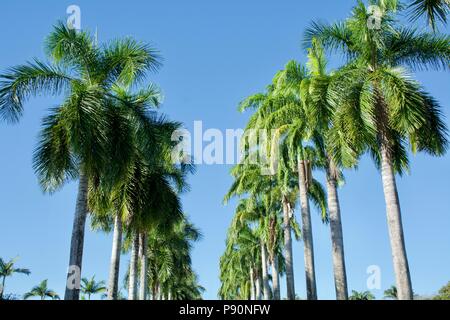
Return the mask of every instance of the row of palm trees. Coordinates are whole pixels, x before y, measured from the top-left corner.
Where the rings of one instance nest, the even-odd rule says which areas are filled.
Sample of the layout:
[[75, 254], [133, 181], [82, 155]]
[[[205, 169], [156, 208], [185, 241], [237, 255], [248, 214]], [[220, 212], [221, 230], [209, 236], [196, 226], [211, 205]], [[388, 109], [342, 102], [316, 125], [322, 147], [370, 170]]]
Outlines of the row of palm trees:
[[117, 299], [119, 294], [119, 270], [121, 253], [130, 252], [130, 267], [127, 275], [128, 299], [169, 298], [174, 299], [187, 298], [196, 299], [201, 297], [202, 289], [192, 268], [190, 257], [192, 243], [201, 236], [183, 212], [179, 195], [188, 189], [187, 176], [195, 170], [191, 163], [173, 164], [170, 151], [176, 142], [170, 140], [172, 133], [181, 127], [180, 123], [167, 120], [155, 110], [162, 102], [161, 91], [153, 84], [142, 86], [148, 73], [157, 71], [161, 65], [161, 58], [156, 50], [131, 38], [119, 39], [100, 46], [88, 32], [72, 30], [62, 23], [58, 23], [47, 39], [44, 45], [50, 62], [36, 60], [11, 68], [0, 76], [0, 118], [15, 123], [21, 118], [26, 101], [33, 96], [47, 94], [62, 97], [62, 102], [50, 111], [43, 121], [38, 145], [34, 154], [33, 165], [43, 190], [50, 193], [56, 191], [69, 181], [78, 180], [78, 188], [72, 232], [68, 273], [64, 299], [78, 300], [80, 295], [85, 226], [89, 213], [93, 229], [113, 232], [112, 252], [107, 294], [109, 299]]
[[[280, 299], [280, 276], [286, 274], [287, 299], [295, 299], [295, 292], [292, 253], [292, 230], [297, 239], [302, 238], [304, 245], [304, 262], [307, 299], [317, 299], [315, 264], [310, 202], [320, 209], [322, 221], [330, 225], [336, 298], [343, 301], [349, 298], [338, 187], [344, 183], [343, 170], [354, 168], [362, 155], [369, 154], [381, 173], [396, 283], [396, 294], [399, 299], [413, 299], [413, 293], [403, 231], [400, 204], [395, 177], [408, 169], [408, 145], [413, 153], [423, 151], [435, 156], [443, 156], [447, 147], [447, 129], [441, 115], [441, 105], [410, 76], [411, 71], [427, 69], [448, 70], [450, 65], [450, 37], [436, 32], [436, 16], [444, 22], [450, 3], [443, 1], [432, 2], [438, 6], [432, 10], [423, 10], [428, 14], [433, 33], [419, 31], [412, 27], [402, 25], [397, 18], [403, 7], [399, 1], [379, 0], [366, 4], [358, 0], [349, 18], [344, 21], [332, 24], [312, 23], [305, 33], [303, 42], [307, 52], [307, 64], [303, 65], [296, 61], [290, 61], [275, 76], [265, 91], [246, 98], [240, 105], [240, 111], [251, 109], [253, 113], [248, 122], [243, 142], [244, 160], [231, 171], [234, 182], [224, 201], [236, 196], [241, 197], [228, 233], [226, 250], [220, 262], [222, 286], [218, 295], [224, 299]], [[346, 64], [333, 71], [327, 69], [326, 52], [338, 54], [347, 58]], [[372, 13], [367, 5], [377, 5], [381, 13], [380, 28], [372, 28], [368, 22]], [[257, 143], [252, 145], [249, 138], [257, 129], [272, 133], [272, 139], [256, 139]], [[270, 175], [262, 175], [261, 165], [254, 160], [270, 159]], [[313, 177], [317, 169], [325, 172], [325, 187]], [[301, 213], [301, 228], [295, 218], [294, 210], [298, 200]], [[415, 1], [413, 5], [417, 12], [424, 1]]]

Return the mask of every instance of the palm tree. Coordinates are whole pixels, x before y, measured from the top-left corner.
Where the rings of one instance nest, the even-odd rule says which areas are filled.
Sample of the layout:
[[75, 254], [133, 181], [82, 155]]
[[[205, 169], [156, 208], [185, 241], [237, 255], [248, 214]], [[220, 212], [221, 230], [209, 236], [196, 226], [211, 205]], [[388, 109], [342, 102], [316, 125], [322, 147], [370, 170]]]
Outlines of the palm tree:
[[114, 88], [115, 99], [108, 104], [108, 136], [110, 137], [107, 149], [111, 165], [105, 173], [98, 178], [100, 182], [90, 187], [89, 200], [89, 205], [95, 215], [99, 217], [110, 217], [114, 222], [113, 245], [111, 259], [108, 296], [109, 300], [117, 298], [120, 253], [122, 238], [123, 222], [129, 220], [132, 215], [137, 199], [134, 192], [133, 185], [136, 181], [139, 168], [145, 162], [155, 169], [162, 166], [160, 158], [164, 158], [163, 152], [169, 147], [167, 142], [172, 132], [178, 128], [180, 124], [164, 120], [149, 109], [159, 106], [160, 100], [160, 91], [152, 85], [133, 94], [121, 88]]
[[358, 292], [359, 291], [352, 290], [352, 293], [350, 297], [349, 296], [349, 300], [374, 300], [375, 298], [375, 297], [370, 291]]
[[[257, 110], [249, 121], [248, 129], [275, 129], [276, 133], [271, 142], [279, 141], [286, 149], [287, 157], [285, 168], [298, 174], [297, 180], [300, 197], [300, 203], [302, 215], [302, 233], [304, 244], [304, 257], [308, 299], [317, 299], [312, 231], [311, 225], [310, 198], [321, 208], [323, 222], [327, 221], [325, 194], [321, 185], [312, 176], [312, 169], [317, 166], [316, 159], [316, 150], [310, 146], [304, 145], [308, 138], [305, 128], [304, 114], [297, 106], [301, 105], [300, 96], [291, 94], [284, 96], [277, 93], [279, 83], [285, 81], [284, 77], [291, 77], [304, 78], [304, 68], [296, 67], [288, 73], [279, 72], [265, 94], [258, 94], [251, 96], [242, 102], [240, 106], [241, 111], [252, 108]], [[290, 300], [295, 297], [292, 286], [288, 284]], [[271, 155], [276, 157], [277, 152], [275, 147]]]
[[86, 278], [82, 278], [81, 283], [81, 290], [82, 294], [87, 295], [89, 301], [90, 299], [91, 301], [91, 295], [96, 294], [98, 294], [106, 291], [105, 281], [98, 281], [100, 282], [95, 281], [95, 275], [90, 278], [90, 279]]
[[388, 299], [392, 299], [397, 300], [398, 298], [397, 290], [396, 286], [392, 285], [390, 288], [384, 291], [384, 297]]
[[[297, 135], [301, 134], [305, 138], [310, 136], [310, 142], [315, 148], [315, 167], [324, 171], [326, 175], [327, 195], [327, 201], [329, 210], [331, 234], [333, 249], [333, 262], [335, 281], [336, 295], [338, 300], [346, 300], [348, 296], [344, 254], [343, 238], [340, 207], [337, 186], [343, 179], [342, 174], [336, 161], [330, 154], [329, 149], [339, 147], [334, 138], [329, 135], [333, 107], [327, 101], [327, 87], [330, 77], [326, 72], [327, 62], [323, 50], [319, 43], [313, 41], [312, 47], [308, 49], [308, 60], [306, 69], [294, 60], [290, 61], [286, 64], [285, 69], [279, 72], [274, 79], [274, 94], [283, 102], [281, 107], [269, 116], [267, 122], [273, 127], [285, 130], [290, 126]], [[297, 99], [288, 99], [290, 94], [294, 94]], [[297, 116], [293, 122], [293, 115]]]
[[424, 151], [437, 156], [442, 155], [446, 149], [446, 127], [440, 117], [440, 105], [419, 84], [410, 79], [403, 66], [415, 69], [431, 67], [436, 68], [448, 68], [450, 59], [450, 40], [448, 36], [432, 35], [398, 27], [393, 12], [379, 3], [384, 12], [380, 30], [367, 27], [367, 9], [361, 1], [353, 10], [353, 15], [345, 22], [329, 26], [315, 23], [306, 33], [305, 42], [310, 47], [313, 38], [317, 38], [326, 48], [342, 50], [349, 58], [349, 63], [336, 74], [328, 94], [330, 104], [336, 107], [333, 118], [333, 128], [330, 134], [338, 138], [349, 154], [361, 154], [366, 151], [370, 152], [381, 171], [393, 260], [399, 299], [412, 299], [413, 295], [404, 238], [399, 198], [397, 190], [395, 175], [407, 167], [407, 155], [404, 142], [409, 142], [413, 152]]
[[23, 299], [28, 299], [32, 297], [38, 297], [42, 300], [44, 300], [48, 297], [52, 299], [53, 300], [59, 300], [60, 298], [56, 292], [50, 289], [48, 289], [47, 284], [47, 280], [48, 279], [44, 280], [38, 285], [34, 287], [28, 292], [24, 294]]
[[117, 85], [129, 86], [144, 76], [147, 70], [155, 70], [159, 65], [158, 57], [154, 50], [131, 39], [117, 40], [108, 45], [101, 47], [96, 46], [88, 33], [73, 31], [60, 22], [47, 39], [46, 48], [53, 63], [48, 63], [36, 60], [30, 63], [12, 68], [1, 76], [0, 95], [0, 116], [8, 121], [17, 121], [23, 113], [23, 103], [31, 96], [42, 94], [53, 94], [66, 93], [64, 101], [60, 106], [51, 110], [51, 114], [45, 118], [39, 144], [34, 157], [34, 166], [44, 191], [53, 191], [62, 186], [66, 181], [78, 178], [79, 186], [74, 219], [65, 299], [72, 300], [79, 300], [79, 285], [82, 263], [85, 223], [88, 210], [87, 199], [89, 181], [105, 168], [107, 138], [106, 107], [110, 100], [111, 88]]
[[204, 288], [198, 284], [198, 277], [192, 269], [192, 265], [191, 252], [193, 243], [199, 241], [202, 236], [201, 232], [184, 216], [180, 221], [159, 226], [150, 230], [147, 235], [148, 239], [147, 254], [148, 263], [147, 282], [147, 286], [152, 289], [152, 295], [153, 299], [179, 300], [186, 299], [190, 299], [195, 300], [200, 299]]
[[[171, 164], [169, 166], [153, 167], [144, 161], [139, 161], [134, 168], [133, 176], [129, 186], [132, 197], [131, 201], [132, 205], [131, 215], [128, 223], [129, 235], [132, 240], [132, 256], [130, 266], [129, 289], [129, 300], [137, 299], [138, 267], [139, 251], [141, 251], [141, 258], [142, 262], [141, 269], [141, 279], [145, 282], [147, 260], [145, 257], [148, 252], [146, 249], [146, 241], [138, 241], [141, 236], [160, 226], [170, 226], [178, 222], [183, 216], [179, 194], [187, 186], [184, 180], [185, 175], [193, 170], [192, 166], [177, 168]], [[146, 296], [147, 284], [141, 283], [143, 286], [141, 294], [141, 300]], [[165, 164], [169, 163], [167, 157]]]
[[237, 208], [236, 213], [230, 226], [227, 233], [226, 245], [226, 249], [220, 260], [220, 271], [221, 287], [218, 294], [221, 299], [242, 299], [261, 300], [262, 285], [261, 274], [262, 269], [260, 243], [260, 236], [256, 227], [251, 226], [254, 215], [253, 209], [249, 199], [241, 199]]
[[0, 276], [2, 280], [1, 279], [0, 294], [0, 299], [1, 301], [4, 297], [4, 292], [6, 278], [9, 277], [13, 276], [15, 274], [24, 274], [28, 275], [31, 273], [29, 269], [21, 268], [16, 268], [14, 265], [17, 259], [12, 259], [7, 262], [0, 258]]

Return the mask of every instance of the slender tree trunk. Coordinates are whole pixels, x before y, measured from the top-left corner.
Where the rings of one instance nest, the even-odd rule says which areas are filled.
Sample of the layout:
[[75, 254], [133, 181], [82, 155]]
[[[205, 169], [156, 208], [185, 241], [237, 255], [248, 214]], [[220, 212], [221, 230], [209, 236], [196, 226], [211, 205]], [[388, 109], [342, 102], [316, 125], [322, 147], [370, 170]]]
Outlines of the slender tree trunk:
[[65, 293], [64, 300], [79, 300], [82, 263], [84, 240], [85, 226], [88, 209], [87, 206], [88, 180], [87, 176], [80, 172], [79, 185], [72, 231], [70, 254]]
[[157, 286], [155, 283], [152, 288], [152, 300], [157, 300]]
[[332, 255], [334, 271], [335, 288], [337, 300], [348, 300], [348, 293], [346, 272], [344, 250], [342, 226], [336, 178], [333, 172], [332, 167], [328, 166], [326, 174], [327, 184], [327, 199], [329, 211], [332, 246]]
[[2, 279], [2, 284], [0, 288], [0, 300], [3, 299], [4, 294], [4, 290], [5, 284], [6, 276], [3, 276]]
[[142, 300], [146, 300], [147, 292], [147, 237], [146, 233], [141, 233], [141, 239], [140, 243], [141, 247], [140, 252], [141, 250], [140, 262], [141, 260], [140, 267], [141, 265], [140, 274], [140, 286], [139, 299]]
[[133, 235], [133, 239], [131, 255], [130, 267], [129, 276], [129, 281], [128, 300], [136, 300], [137, 298], [137, 276], [138, 268], [139, 246], [139, 237], [137, 233]]
[[258, 274], [256, 278], [255, 283], [256, 297], [255, 295], [256, 300], [261, 300], [261, 285], [262, 281], [261, 276], [258, 272]]
[[262, 268], [263, 286], [263, 294], [264, 300], [269, 300], [270, 298], [270, 294], [269, 281], [267, 269], [267, 253], [265, 245], [263, 241], [262, 240], [260, 241], [261, 251]]
[[108, 293], [107, 300], [117, 300], [118, 296], [119, 269], [120, 267], [120, 259], [122, 243], [122, 220], [119, 214], [116, 214], [114, 224], [113, 238], [112, 251], [111, 257], [109, 278], [108, 289]]
[[272, 273], [273, 293], [273, 300], [280, 300], [280, 289], [279, 282], [280, 284], [279, 277], [279, 270], [278, 257], [275, 255], [272, 259], [271, 264], [272, 262]]
[[315, 276], [314, 253], [313, 244], [312, 227], [310, 210], [308, 196], [308, 189], [307, 168], [304, 161], [300, 160], [298, 163], [299, 187], [302, 221], [302, 230], [304, 246], [304, 256], [306, 280], [307, 300], [317, 300], [316, 280]]
[[293, 262], [292, 243], [292, 239], [290, 219], [291, 219], [290, 214], [290, 208], [287, 202], [283, 198], [283, 221], [284, 227], [283, 225], [284, 231], [284, 252], [286, 268], [286, 274], [287, 296], [287, 300], [295, 300], [295, 286], [294, 279]]
[[381, 148], [381, 170], [383, 187], [386, 205], [387, 219], [395, 274], [399, 300], [413, 300], [413, 293], [408, 262], [404, 238], [400, 205], [396, 183], [395, 175], [389, 150], [386, 143]]
[[256, 298], [255, 286], [254, 271], [252, 267], [250, 267], [250, 274], [249, 272], [250, 278], [250, 300], [255, 300]]

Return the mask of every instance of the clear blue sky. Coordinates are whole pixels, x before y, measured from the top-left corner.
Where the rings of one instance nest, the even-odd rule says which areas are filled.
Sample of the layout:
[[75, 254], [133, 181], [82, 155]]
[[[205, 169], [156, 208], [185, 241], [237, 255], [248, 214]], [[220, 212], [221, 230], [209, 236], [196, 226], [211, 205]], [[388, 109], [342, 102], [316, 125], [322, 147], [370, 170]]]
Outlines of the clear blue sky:
[[[317, 0], [313, 1], [211, 0], [175, 1], [27, 1], [2, 1], [0, 13], [1, 46], [0, 55], [0, 70], [21, 63], [34, 57], [43, 57], [43, 40], [57, 20], [66, 18], [66, 7], [71, 4], [80, 5], [82, 13], [82, 28], [91, 30], [98, 26], [100, 41], [129, 35], [156, 46], [165, 58], [164, 66], [158, 75], [151, 78], [163, 88], [166, 97], [163, 111], [172, 118], [184, 122], [189, 129], [195, 120], [202, 120], [204, 128], [238, 128], [244, 126], [247, 116], [236, 112], [237, 103], [246, 96], [262, 90], [276, 72], [290, 59], [305, 60], [300, 44], [302, 32], [312, 19], [332, 21], [346, 17], [354, 1]], [[76, 185], [72, 183], [53, 195], [43, 195], [32, 169], [32, 156], [42, 118], [50, 107], [58, 103], [58, 98], [40, 97], [27, 102], [25, 115], [19, 124], [12, 127], [0, 122], [0, 256], [5, 259], [20, 256], [18, 265], [32, 269], [31, 276], [17, 275], [7, 281], [6, 291], [22, 294], [43, 279], [49, 279], [49, 286], [63, 294], [76, 192]], [[450, 221], [449, 156], [440, 158], [418, 155], [412, 159], [411, 173], [398, 181], [407, 246], [414, 291], [421, 294], [433, 294], [450, 279]], [[367, 277], [366, 268], [370, 265], [379, 265], [382, 272], [382, 289], [389, 287], [394, 282], [380, 177], [369, 159], [364, 157], [357, 172], [346, 172], [347, 185], [340, 191], [347, 267], [350, 289], [365, 290]], [[234, 202], [224, 207], [221, 201], [230, 184], [229, 165], [198, 166], [198, 173], [190, 179], [192, 191], [183, 196], [184, 209], [204, 234], [204, 239], [196, 245], [193, 254], [194, 267], [207, 291], [204, 298], [216, 298], [219, 286], [218, 273], [219, 258], [224, 249], [225, 234], [233, 213]], [[329, 228], [320, 224], [318, 215], [314, 214], [313, 224], [319, 298], [328, 299], [334, 298]], [[83, 267], [83, 276], [96, 275], [97, 279], [107, 279], [112, 236], [87, 231]], [[429, 72], [415, 75], [442, 104], [448, 117], [450, 96], [448, 73]], [[305, 297], [302, 245], [297, 242], [294, 247], [296, 289], [301, 297]], [[129, 260], [128, 255], [122, 257], [122, 275]], [[375, 291], [376, 296], [382, 297], [382, 290]]]

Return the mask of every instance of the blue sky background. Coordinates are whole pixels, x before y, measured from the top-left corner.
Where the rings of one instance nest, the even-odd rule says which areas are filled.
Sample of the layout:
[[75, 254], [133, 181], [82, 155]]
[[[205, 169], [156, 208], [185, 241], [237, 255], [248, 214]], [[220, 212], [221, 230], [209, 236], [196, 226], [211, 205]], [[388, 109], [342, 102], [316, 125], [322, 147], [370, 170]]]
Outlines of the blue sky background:
[[[291, 58], [306, 61], [300, 43], [303, 31], [311, 20], [333, 21], [347, 17], [354, 0], [280, 1], [245, 0], [211, 1], [204, 0], [182, 1], [40, 1], [1, 1], [0, 26], [2, 42], [0, 53], [0, 70], [21, 63], [34, 57], [43, 58], [43, 40], [58, 19], [66, 19], [66, 7], [72, 3], [81, 6], [83, 29], [98, 29], [100, 42], [127, 35], [151, 43], [160, 50], [165, 59], [164, 66], [158, 75], [152, 75], [151, 80], [159, 84], [166, 95], [163, 112], [192, 129], [194, 120], [203, 120], [203, 128], [242, 128], [248, 116], [236, 112], [236, 105], [246, 96], [262, 90], [276, 72]], [[7, 259], [19, 256], [18, 266], [31, 268], [31, 276], [17, 275], [7, 280], [6, 292], [22, 294], [45, 278], [50, 287], [63, 294], [77, 184], [71, 183], [53, 195], [43, 195], [32, 169], [32, 156], [42, 119], [50, 107], [57, 105], [60, 99], [51, 97], [38, 97], [27, 102], [25, 115], [18, 125], [0, 124], [0, 257]], [[450, 279], [449, 156], [433, 158], [423, 154], [412, 157], [411, 173], [398, 180], [406, 240], [414, 291], [425, 296], [434, 293]], [[382, 290], [373, 290], [377, 297], [394, 282], [381, 182], [381, 178], [369, 159], [363, 158], [357, 171], [346, 172], [347, 184], [340, 192], [349, 289], [366, 290], [367, 266], [380, 265]], [[228, 165], [202, 165], [191, 179], [191, 192], [183, 196], [184, 209], [204, 234], [203, 240], [194, 247], [193, 258], [194, 267], [206, 289], [205, 298], [217, 298], [219, 258], [223, 251], [226, 231], [232, 216], [235, 202], [223, 207], [222, 199], [231, 183]], [[316, 211], [313, 216], [313, 226], [319, 299], [334, 299], [334, 292], [329, 228], [321, 224]], [[111, 249], [111, 236], [87, 231], [82, 276], [96, 275], [97, 279], [107, 279]], [[448, 72], [428, 72], [415, 75], [442, 104], [448, 121], [450, 93]], [[302, 244], [296, 241], [294, 248], [295, 281], [298, 294], [305, 298]], [[129, 261], [129, 256], [122, 256], [122, 276]], [[337, 66], [341, 60], [333, 59], [333, 64]]]

